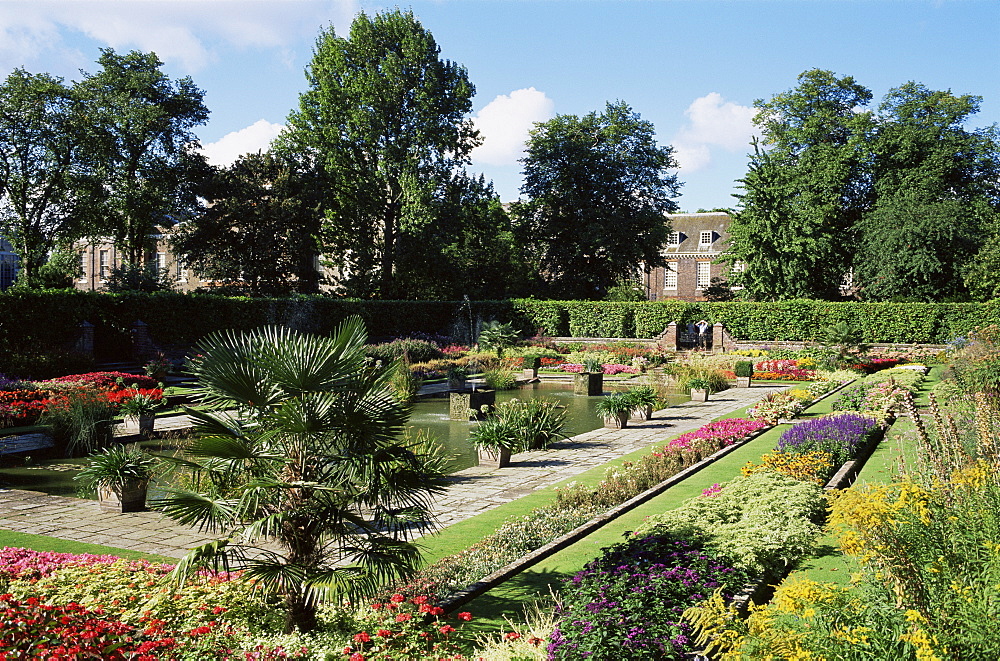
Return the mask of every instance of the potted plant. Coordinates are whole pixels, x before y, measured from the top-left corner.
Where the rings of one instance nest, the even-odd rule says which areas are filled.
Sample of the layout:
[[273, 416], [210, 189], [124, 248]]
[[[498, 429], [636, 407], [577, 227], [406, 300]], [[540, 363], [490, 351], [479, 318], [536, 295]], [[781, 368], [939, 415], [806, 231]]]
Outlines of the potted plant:
[[701, 378], [691, 378], [686, 385], [686, 389], [690, 391], [691, 401], [706, 402], [708, 398], [709, 391], [711, 387], [710, 383], [707, 379]]
[[96, 493], [100, 508], [104, 511], [134, 512], [144, 510], [148, 483], [153, 474], [156, 463], [155, 459], [136, 448], [130, 448], [124, 445], [116, 445], [91, 456], [87, 464], [74, 479], [80, 482], [80, 489], [85, 493]]
[[641, 385], [630, 388], [625, 394], [630, 400], [633, 406], [632, 411], [632, 419], [639, 421], [648, 420], [652, 418], [653, 411], [659, 400], [655, 390], [652, 386], [646, 385]]
[[597, 396], [603, 394], [603, 365], [599, 360], [592, 358], [588, 358], [584, 360], [584, 367], [583, 371], [574, 375], [574, 393], [578, 395]]
[[522, 359], [522, 363], [523, 377], [529, 379], [533, 379], [538, 377], [538, 370], [541, 364], [541, 356], [524, 356]]
[[508, 421], [501, 417], [492, 415], [488, 416], [474, 428], [470, 435], [470, 439], [478, 452], [479, 464], [502, 468], [510, 464], [512, 454], [518, 441], [515, 431]]
[[144, 437], [148, 438], [152, 435], [155, 424], [155, 411], [162, 406], [163, 400], [147, 393], [137, 393], [132, 397], [124, 400], [120, 406], [119, 411], [124, 417], [135, 419], [138, 425], [139, 433]]
[[736, 388], [749, 388], [754, 371], [754, 367], [752, 361], [738, 361], [734, 367], [734, 372], [736, 379]]
[[161, 351], [157, 356], [145, 364], [143, 367], [145, 374], [159, 381], [163, 381], [172, 368], [172, 364]]
[[598, 403], [595, 409], [596, 413], [604, 419], [605, 427], [610, 428], [623, 429], [627, 427], [628, 420], [634, 407], [629, 397], [624, 393], [615, 393], [602, 398]]

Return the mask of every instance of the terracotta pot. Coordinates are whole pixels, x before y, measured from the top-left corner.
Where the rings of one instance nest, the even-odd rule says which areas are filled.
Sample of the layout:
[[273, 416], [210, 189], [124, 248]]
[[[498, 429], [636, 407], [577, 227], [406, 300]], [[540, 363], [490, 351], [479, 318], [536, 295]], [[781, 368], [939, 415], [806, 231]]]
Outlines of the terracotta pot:
[[479, 465], [500, 468], [509, 466], [511, 462], [511, 450], [505, 447], [501, 447], [498, 452], [490, 449], [482, 448], [478, 448]]
[[144, 511], [146, 507], [146, 500], [148, 480], [128, 480], [119, 488], [114, 488], [103, 486], [98, 487], [97, 493], [99, 506], [102, 511], [123, 513]]

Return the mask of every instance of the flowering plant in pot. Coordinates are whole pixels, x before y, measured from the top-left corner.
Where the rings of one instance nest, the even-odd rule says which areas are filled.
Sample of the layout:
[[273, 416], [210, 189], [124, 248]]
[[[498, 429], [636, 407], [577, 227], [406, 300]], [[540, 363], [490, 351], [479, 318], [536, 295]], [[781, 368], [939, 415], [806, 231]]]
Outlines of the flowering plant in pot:
[[124, 417], [135, 419], [138, 425], [139, 433], [145, 437], [149, 437], [153, 433], [155, 422], [155, 413], [163, 404], [163, 399], [151, 393], [136, 392], [134, 396], [122, 400], [119, 411]]
[[127, 512], [142, 511], [145, 507], [146, 491], [157, 461], [137, 448], [130, 448], [124, 445], [118, 445], [105, 449], [90, 457], [87, 464], [74, 479], [80, 482], [80, 490], [84, 493], [96, 493], [102, 510]]
[[630, 400], [632, 404], [632, 417], [639, 420], [647, 420], [651, 419], [654, 407], [658, 404], [659, 399], [654, 388], [648, 385], [641, 385], [630, 388], [625, 394]]
[[631, 399], [624, 393], [616, 393], [604, 397], [598, 402], [595, 408], [596, 413], [604, 419], [605, 423], [605, 427], [623, 429], [627, 427], [628, 420], [634, 407]]
[[711, 388], [711, 384], [709, 380], [704, 378], [692, 378], [687, 381], [685, 387], [690, 393], [692, 401], [707, 401], [708, 395]]

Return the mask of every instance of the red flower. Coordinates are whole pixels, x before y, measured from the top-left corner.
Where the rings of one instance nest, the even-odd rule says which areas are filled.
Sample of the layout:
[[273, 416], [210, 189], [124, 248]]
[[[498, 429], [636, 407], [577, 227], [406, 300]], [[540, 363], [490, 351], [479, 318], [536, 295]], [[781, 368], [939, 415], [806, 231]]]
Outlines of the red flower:
[[418, 605], [425, 604], [429, 601], [427, 596], [416, 596], [412, 601], [413, 604]]
[[226, 612], [226, 608], [219, 606], [217, 606], [212, 609], [213, 614], [217, 615]]
[[363, 631], [354, 635], [353, 639], [355, 643], [365, 643], [370, 642], [371, 639], [369, 634]]
[[349, 657], [349, 661], [365, 661], [364, 657], [359, 653], [354, 653]]
[[384, 604], [380, 603], [374, 603], [370, 605], [373, 610], [380, 610]]
[[439, 628], [439, 630], [442, 634], [447, 635], [452, 632], [456, 630], [455, 628], [449, 625], [445, 625]]
[[397, 593], [398, 594], [393, 594], [389, 600], [393, 603], [400, 603], [406, 600], [405, 596]]
[[528, 638], [528, 642], [532, 645], [537, 647], [539, 645], [543, 642], [543, 639], [536, 636], [532, 636]]
[[381, 637], [387, 638], [392, 636], [393, 635], [391, 631], [389, 630], [384, 629], [380, 629], [377, 631], [377, 635]]
[[412, 615], [407, 613], [400, 613], [395, 618], [397, 623], [403, 623], [408, 621], [412, 619]]
[[460, 620], [466, 621], [467, 622], [472, 620], [472, 614], [469, 612], [462, 612], [457, 614], [457, 618]]
[[521, 638], [521, 634], [516, 632], [508, 632], [505, 636], [505, 640], [511, 641], [520, 639]]

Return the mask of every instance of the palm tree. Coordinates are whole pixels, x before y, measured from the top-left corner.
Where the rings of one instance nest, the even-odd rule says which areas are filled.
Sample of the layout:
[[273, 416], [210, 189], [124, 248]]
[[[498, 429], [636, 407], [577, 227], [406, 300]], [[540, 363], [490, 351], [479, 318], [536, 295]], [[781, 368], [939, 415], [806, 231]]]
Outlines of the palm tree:
[[445, 458], [426, 443], [400, 441], [410, 409], [391, 394], [388, 384], [394, 366], [381, 367], [364, 361], [365, 330], [359, 318], [351, 318], [328, 339], [269, 326], [247, 332], [219, 332], [200, 341], [191, 371], [197, 380], [197, 396], [212, 412], [187, 411], [196, 421], [197, 438], [187, 447], [187, 458], [177, 462], [195, 471], [195, 487], [191, 490], [172, 489], [158, 504], [170, 518], [226, 537], [194, 549], [178, 565], [176, 576], [179, 581], [201, 567], [242, 569], [262, 587], [282, 596], [286, 610], [286, 629], [314, 630], [318, 600], [369, 596], [376, 588], [411, 571], [419, 559], [418, 548], [410, 541], [412, 533], [429, 529], [431, 496], [444, 489]]

